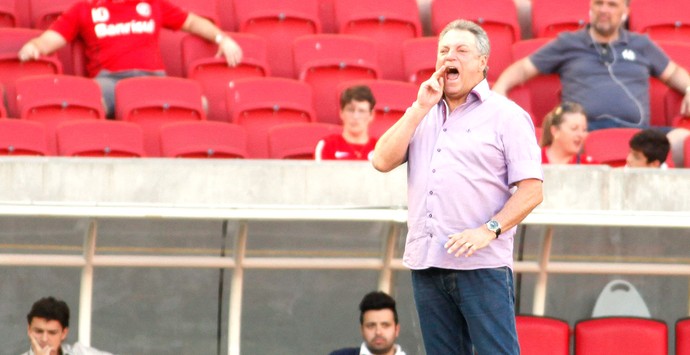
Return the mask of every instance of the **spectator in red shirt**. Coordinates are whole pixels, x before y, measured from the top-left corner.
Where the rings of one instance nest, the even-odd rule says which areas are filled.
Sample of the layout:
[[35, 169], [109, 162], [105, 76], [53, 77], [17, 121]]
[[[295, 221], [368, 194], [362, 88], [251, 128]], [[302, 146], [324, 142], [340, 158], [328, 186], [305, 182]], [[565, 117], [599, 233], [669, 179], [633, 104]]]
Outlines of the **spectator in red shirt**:
[[223, 55], [231, 67], [236, 65], [242, 60], [242, 52], [237, 43], [227, 36], [209, 20], [181, 9], [167, 0], [82, 0], [75, 3], [67, 10], [41, 35], [28, 41], [20, 50], [18, 54], [20, 61], [34, 60], [40, 56], [51, 54], [77, 38], [84, 41], [88, 75], [95, 78], [101, 88], [108, 116], [112, 118], [114, 111], [114, 88], [117, 81], [125, 78], [139, 76], [161, 76], [165, 75], [163, 62], [159, 47], [159, 35], [161, 28], [186, 31], [219, 45], [218, 55]]
[[318, 143], [316, 155], [317, 159], [330, 160], [371, 160], [377, 139], [369, 136], [368, 129], [369, 125], [374, 119], [374, 108], [376, 101], [369, 87], [367, 86], [354, 86], [345, 90], [341, 96], [340, 101], [340, 115], [343, 125], [343, 129], [342, 134], [337, 134], [329, 136]]
[[542, 148], [542, 164], [596, 164], [590, 156], [580, 154], [587, 136], [587, 121], [586, 114], [583, 107], [579, 104], [571, 102], [564, 102], [548, 113], [543, 122], [542, 127], [542, 135], [540, 145]]

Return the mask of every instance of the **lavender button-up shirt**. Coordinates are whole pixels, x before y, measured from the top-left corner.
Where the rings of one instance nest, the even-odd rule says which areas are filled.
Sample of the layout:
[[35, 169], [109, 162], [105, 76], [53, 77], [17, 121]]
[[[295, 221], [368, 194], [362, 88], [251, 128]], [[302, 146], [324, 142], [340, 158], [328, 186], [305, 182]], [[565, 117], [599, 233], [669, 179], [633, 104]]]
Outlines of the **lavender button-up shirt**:
[[540, 150], [537, 144], [533, 124], [528, 114], [512, 101], [490, 90], [487, 81], [483, 80], [469, 94], [466, 102], [450, 113], [446, 103], [443, 99], [430, 111], [417, 127], [408, 147], [408, 232], [403, 262], [410, 269], [422, 269], [430, 267], [463, 270], [508, 266], [512, 268], [513, 256], [513, 239], [516, 227], [503, 231], [499, 238], [490, 242], [488, 246], [475, 252], [470, 258], [449, 255], [444, 247], [449, 235], [481, 226], [501, 210], [510, 197], [512, 185], [524, 179], [543, 179]]

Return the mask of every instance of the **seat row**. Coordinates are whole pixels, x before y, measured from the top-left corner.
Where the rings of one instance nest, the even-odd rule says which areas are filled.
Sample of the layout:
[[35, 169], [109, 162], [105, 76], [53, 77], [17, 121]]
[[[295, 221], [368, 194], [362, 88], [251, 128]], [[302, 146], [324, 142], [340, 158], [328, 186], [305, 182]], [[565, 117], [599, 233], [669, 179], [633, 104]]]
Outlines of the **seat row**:
[[[133, 122], [121, 121], [76, 119], [60, 123], [52, 129], [41, 121], [14, 119], [0, 119], [0, 155], [88, 157], [161, 157], [184, 158], [257, 158], [250, 155], [249, 132], [248, 128], [237, 124], [207, 121], [180, 121], [161, 124], [153, 136], [147, 136], [141, 125]], [[315, 149], [319, 141], [329, 135], [341, 132], [341, 126], [319, 123], [278, 124], [266, 130], [264, 145], [268, 155], [262, 158], [281, 159], [315, 159]], [[159, 145], [158, 153], [154, 155], [146, 152], [151, 143]]]
[[[603, 317], [581, 320], [575, 324], [573, 337], [574, 355], [668, 355], [668, 328], [665, 322], [647, 318], [625, 317]], [[571, 331], [567, 322], [554, 318], [524, 315], [517, 315], [516, 320], [517, 330], [522, 354], [531, 355], [570, 355], [571, 337]], [[682, 318], [675, 323], [675, 355], [690, 355], [690, 318]]]

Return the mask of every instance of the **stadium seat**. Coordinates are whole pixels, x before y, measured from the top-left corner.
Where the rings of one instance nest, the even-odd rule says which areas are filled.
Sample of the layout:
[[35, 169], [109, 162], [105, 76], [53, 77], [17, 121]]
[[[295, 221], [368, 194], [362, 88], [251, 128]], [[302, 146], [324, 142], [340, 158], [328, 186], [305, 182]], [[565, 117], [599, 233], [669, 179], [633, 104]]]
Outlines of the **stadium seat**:
[[377, 62], [376, 42], [362, 37], [346, 35], [321, 34], [300, 37], [294, 41], [294, 55], [296, 71], [299, 75], [300, 80], [310, 84], [313, 90], [316, 115], [319, 122], [339, 124], [338, 111], [338, 97], [337, 86], [342, 82], [350, 80], [369, 79], [376, 79], [380, 78]]
[[690, 137], [689, 137], [685, 139], [684, 146], [684, 159], [683, 164], [685, 168], [690, 168]]
[[247, 131], [248, 147], [247, 145], [248, 158], [269, 158], [268, 143], [268, 132], [271, 127], [282, 124], [290, 123], [311, 122], [315, 121], [315, 114], [313, 108], [313, 98], [312, 89], [308, 84], [292, 79], [270, 77], [268, 78], [251, 78], [238, 80], [232, 83], [227, 92], [227, 105], [233, 123], [243, 126]]
[[516, 315], [516, 324], [521, 353], [527, 355], [569, 355], [570, 343], [570, 329], [568, 323], [559, 319], [539, 316], [523, 315]]
[[20, 155], [43, 156], [49, 155], [47, 136], [46, 130], [43, 124], [39, 122], [15, 119], [0, 119], [0, 155]]
[[0, 102], [0, 118], [6, 118], [8, 117], [7, 112], [7, 110], [5, 106], [5, 99], [4, 101], [5, 96], [5, 92], [4, 88], [0, 83], [0, 99], [2, 99]]
[[272, 0], [257, 1], [253, 0], [235, 0], [235, 8], [241, 32], [257, 34], [267, 39], [269, 56], [268, 60], [272, 75], [289, 78], [295, 78], [294, 67], [292, 59], [292, 44], [294, 39], [304, 35], [320, 33], [321, 29], [317, 0], [286, 1]]
[[243, 126], [222, 122], [200, 121], [173, 122], [160, 127], [160, 134], [161, 152], [163, 157], [192, 158], [247, 158], [247, 134]]
[[[690, 355], [690, 317], [686, 317], [678, 320], [675, 325], [675, 343], [676, 355]], [[688, 155], [688, 151], [686, 148], [686, 159], [690, 159], [687, 155]], [[686, 147], [688, 147], [688, 143], [690, 140], [686, 140]]]
[[[679, 116], [680, 112], [680, 107], [683, 97], [680, 93], [670, 88], [659, 80], [655, 78], [650, 78], [650, 104], [651, 126], [672, 126], [675, 117]], [[661, 40], [656, 42], [672, 60], [685, 69], [690, 71], [690, 42], [665, 41]]]
[[376, 115], [369, 128], [369, 134], [373, 137], [379, 137], [400, 118], [416, 99], [418, 91], [418, 87], [414, 84], [397, 81], [387, 80], [361, 80], [359, 81], [350, 81], [341, 83], [338, 88], [338, 98], [348, 88], [355, 85], [367, 85], [371, 90], [376, 102], [374, 110]]
[[229, 121], [227, 114], [225, 93], [230, 82], [242, 78], [270, 76], [267, 60], [267, 45], [265, 39], [256, 35], [240, 33], [228, 34], [241, 46], [243, 53], [242, 62], [235, 67], [229, 67], [225, 58], [215, 56], [218, 49], [216, 45], [193, 35], [186, 35], [182, 41], [182, 60], [186, 77], [198, 81], [201, 85], [203, 94], [208, 99], [208, 119], [218, 121]]
[[629, 141], [641, 129], [633, 128], [608, 128], [589, 132], [584, 144], [584, 154], [591, 156], [594, 161], [614, 167], [621, 167], [626, 164], [626, 160], [629, 150]]
[[582, 28], [589, 23], [589, 1], [573, 1], [561, 2], [549, 0], [532, 0], [531, 5], [532, 32], [534, 37], [556, 37], [561, 31], [572, 31]]
[[20, 0], [30, 2], [31, 27], [36, 29], [43, 30], [47, 29], [60, 15], [63, 12], [69, 8], [76, 0]]
[[575, 324], [575, 355], [668, 355], [668, 332], [667, 325], [662, 321], [650, 319], [630, 317], [607, 317], [582, 320]]
[[438, 37], [421, 37], [407, 40], [403, 43], [403, 65], [405, 73], [405, 81], [411, 82], [418, 86], [423, 82], [430, 78], [434, 71], [437, 58], [438, 44]]
[[[555, 74], [539, 75], [526, 82], [519, 86], [515, 87], [509, 92], [508, 96], [523, 107], [527, 111], [531, 114], [535, 126], [541, 126], [544, 116], [561, 102], [561, 85], [559, 76]], [[552, 39], [547, 38], [535, 38], [537, 39], [522, 40], [515, 43], [512, 47], [512, 55], [514, 62], [528, 56]], [[524, 103], [524, 98], [527, 98], [528, 103]], [[526, 95], [524, 91], [528, 91]]]
[[521, 38], [520, 28], [518, 22], [517, 11], [514, 1], [510, 0], [434, 0], [431, 4], [431, 16], [432, 30], [434, 34], [439, 34], [447, 24], [457, 19], [461, 13], [462, 18], [476, 22], [487, 32], [491, 46], [491, 51], [488, 64], [489, 68], [487, 77], [490, 82], [494, 82], [503, 70], [512, 63], [511, 46]]
[[49, 134], [48, 142], [51, 153], [57, 153], [56, 139], [53, 134], [57, 126], [64, 121], [83, 119], [104, 119], [105, 115], [99, 86], [95, 81], [82, 77], [63, 75], [40, 75], [20, 78], [16, 80], [16, 103], [19, 118], [43, 122]]
[[15, 81], [19, 78], [26, 76], [49, 74], [62, 74], [62, 65], [55, 55], [42, 57], [37, 60], [22, 62], [19, 61], [17, 54], [23, 45], [29, 40], [41, 34], [41, 31], [37, 30], [22, 28], [0, 28], [0, 84], [4, 86], [6, 98], [8, 114], [11, 117], [18, 117], [19, 113], [16, 108], [16, 100]]
[[630, 2], [630, 13], [629, 26], [632, 31], [648, 34], [653, 40], [670, 40], [675, 41], [690, 42], [690, 2], [683, 0], [665, 0], [662, 7], [658, 1], [652, 0], [636, 0]]
[[314, 159], [317, 143], [322, 139], [333, 134], [338, 134], [342, 132], [342, 127], [338, 125], [322, 123], [295, 123], [291, 124], [285, 124], [272, 127], [268, 132], [268, 137], [269, 157], [275, 159]]
[[235, 7], [234, 0], [217, 0], [217, 4], [219, 19], [220, 28], [228, 32], [234, 32], [238, 30]]
[[382, 1], [360, 0], [335, 0], [335, 13], [339, 33], [362, 36], [373, 40], [377, 43], [379, 63], [382, 78], [392, 80], [405, 80], [402, 52], [404, 41], [421, 36], [422, 32], [417, 2], [413, 0], [394, 0]]
[[337, 33], [337, 26], [335, 16], [334, 4], [335, 0], [317, 0], [319, 9], [319, 16], [321, 23], [322, 29], [322, 33]]
[[134, 122], [142, 126], [144, 133], [145, 152], [147, 156], [160, 156], [159, 128], [163, 124], [177, 121], [196, 120], [206, 120], [206, 116], [202, 106], [202, 98], [201, 87], [196, 81], [189, 79], [169, 77], [139, 77], [120, 80], [115, 87], [115, 107], [116, 119]]
[[26, 27], [25, 24], [20, 22], [23, 19], [20, 19], [20, 13], [17, 7], [17, 1], [26, 1], [24, 0], [0, 0], [0, 28], [11, 27]]
[[130, 122], [106, 120], [73, 120], [58, 125], [55, 131], [58, 149], [58, 155], [62, 156], [99, 157], [144, 157], [143, 134], [142, 129], [136, 124]]

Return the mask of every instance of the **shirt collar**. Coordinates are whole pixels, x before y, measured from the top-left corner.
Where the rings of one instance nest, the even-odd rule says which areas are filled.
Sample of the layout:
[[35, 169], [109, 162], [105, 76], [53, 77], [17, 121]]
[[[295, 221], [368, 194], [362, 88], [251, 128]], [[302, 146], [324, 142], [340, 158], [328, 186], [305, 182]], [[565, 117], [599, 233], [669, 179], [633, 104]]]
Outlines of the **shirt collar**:
[[[625, 30], [622, 26], [619, 30], [619, 37], [612, 43], [619, 43], [625, 45], [627, 45], [629, 41], [629, 31]], [[588, 38], [589, 43], [590, 41], [590, 46], [594, 46], [594, 40], [590, 34], [589, 31], [591, 27], [591, 24], [588, 24], [584, 29], [586, 38]]]
[[[359, 355], [373, 355], [369, 350], [367, 347], [365, 342], [363, 342], [360, 347]], [[402, 349], [400, 345], [396, 344], [394, 346], [396, 350], [394, 355], [406, 355], [404, 351], [402, 351]]]

